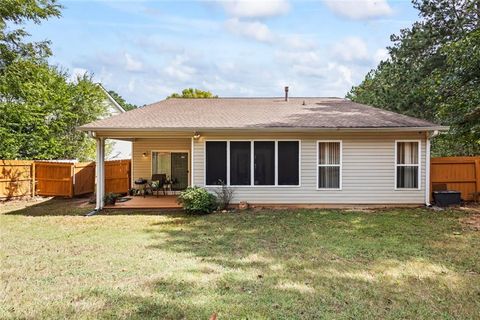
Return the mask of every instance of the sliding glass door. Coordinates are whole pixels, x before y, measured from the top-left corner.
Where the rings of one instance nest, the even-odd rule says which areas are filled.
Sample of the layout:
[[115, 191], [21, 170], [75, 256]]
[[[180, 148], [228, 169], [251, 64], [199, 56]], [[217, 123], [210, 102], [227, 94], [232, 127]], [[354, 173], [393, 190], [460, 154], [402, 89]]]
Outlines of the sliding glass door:
[[175, 183], [172, 187], [173, 190], [185, 190], [188, 186], [188, 153], [171, 153], [171, 176]]
[[152, 175], [157, 174], [164, 174], [167, 180], [175, 182], [172, 185], [172, 190], [183, 190], [188, 187], [189, 173], [189, 167], [188, 152], [168, 152], [152, 151]]

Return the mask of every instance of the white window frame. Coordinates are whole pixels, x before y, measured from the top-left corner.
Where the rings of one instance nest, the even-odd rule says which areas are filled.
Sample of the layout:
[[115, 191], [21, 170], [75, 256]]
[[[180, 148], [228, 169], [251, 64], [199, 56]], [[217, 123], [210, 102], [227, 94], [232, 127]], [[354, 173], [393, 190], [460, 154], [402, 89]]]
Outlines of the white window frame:
[[[421, 190], [421, 183], [422, 185], [421, 176], [421, 165], [422, 161], [421, 146], [421, 140], [417, 139], [412, 139], [408, 140], [395, 140], [394, 165], [394, 191], [398, 191]], [[417, 142], [418, 144], [418, 163], [416, 164], [398, 164], [397, 161], [398, 147], [398, 143], [402, 143], [403, 142]], [[416, 188], [398, 188], [397, 185], [397, 168], [400, 167], [411, 167], [413, 166], [417, 166], [418, 168], [417, 181], [418, 187]]]
[[[227, 180], [226, 185], [230, 187], [241, 188], [248, 188], [252, 187], [257, 188], [297, 188], [301, 187], [301, 161], [302, 157], [301, 144], [301, 139], [205, 139], [204, 142], [204, 151], [203, 155], [204, 165], [204, 187], [220, 187], [217, 185], [206, 185], [206, 146], [207, 142], [217, 141], [226, 142], [227, 160]], [[275, 143], [275, 157], [274, 161], [275, 171], [275, 185], [254, 185], [254, 141], [269, 141]], [[230, 185], [230, 142], [250, 142], [251, 154], [250, 168], [251, 170], [251, 183], [248, 185]], [[298, 185], [278, 185], [278, 141], [287, 141], [298, 142], [299, 153], [298, 158]]]
[[[253, 165], [252, 167], [253, 159], [253, 145], [252, 140], [238, 139], [240, 140], [231, 140], [227, 142], [227, 185], [233, 187], [248, 187], [253, 186]], [[230, 156], [230, 144], [232, 141], [235, 142], [249, 142], [250, 144], [250, 154], [251, 152], [250, 159], [250, 184], [246, 185], [231, 185], [230, 180], [231, 180], [230, 173], [230, 163], [231, 165]], [[205, 155], [205, 164], [206, 162], [206, 153]]]
[[[341, 140], [317, 140], [316, 143], [316, 166], [317, 170], [316, 179], [316, 189], [320, 191], [341, 191], [343, 188], [343, 141]], [[319, 164], [319, 153], [320, 143], [330, 143], [332, 142], [339, 143], [340, 147], [340, 163], [338, 164]], [[339, 180], [340, 178], [339, 184], [339, 188], [320, 188], [318, 178], [319, 180], [319, 175], [320, 167], [339, 167]]]

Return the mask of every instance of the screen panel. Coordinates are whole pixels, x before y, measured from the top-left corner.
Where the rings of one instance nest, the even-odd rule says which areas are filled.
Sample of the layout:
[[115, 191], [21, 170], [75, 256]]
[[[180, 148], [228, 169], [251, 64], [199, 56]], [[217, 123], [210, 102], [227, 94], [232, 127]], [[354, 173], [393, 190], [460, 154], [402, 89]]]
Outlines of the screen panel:
[[248, 141], [230, 141], [230, 185], [251, 185], [251, 143]]
[[206, 141], [206, 185], [218, 185], [222, 182], [227, 183], [227, 141]]
[[299, 141], [278, 141], [278, 185], [299, 185]]
[[275, 141], [254, 141], [254, 185], [275, 185]]

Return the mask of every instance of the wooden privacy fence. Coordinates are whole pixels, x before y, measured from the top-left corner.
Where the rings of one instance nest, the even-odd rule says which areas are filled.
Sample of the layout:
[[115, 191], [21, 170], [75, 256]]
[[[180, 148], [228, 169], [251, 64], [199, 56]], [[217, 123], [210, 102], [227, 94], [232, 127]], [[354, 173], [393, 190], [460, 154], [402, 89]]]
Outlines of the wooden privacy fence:
[[[38, 195], [71, 197], [95, 191], [95, 162], [70, 163], [23, 160], [0, 160], [0, 198], [7, 198]], [[447, 189], [461, 191], [463, 200], [473, 200], [473, 193], [480, 192], [480, 157], [447, 157], [443, 158], [431, 158], [431, 191], [438, 184], [446, 185]], [[105, 192], [126, 193], [130, 187], [131, 160], [114, 160], [105, 162]]]
[[473, 200], [473, 193], [480, 192], [480, 157], [443, 157], [441, 158], [432, 158], [430, 173], [431, 190], [434, 190], [436, 185], [446, 185], [448, 190], [453, 190], [460, 191], [464, 200]]
[[32, 160], [0, 160], [0, 197], [7, 198], [29, 195], [33, 196], [35, 188], [33, 176], [35, 176], [35, 168]]
[[[95, 185], [96, 169], [95, 162], [83, 162], [77, 163], [61, 162], [10, 160], [0, 160], [0, 198], [8, 198], [33, 195], [74, 197], [72, 196], [95, 192]], [[130, 187], [131, 160], [112, 160], [110, 161], [105, 161], [105, 179], [106, 183], [105, 188], [105, 192], [123, 193], [127, 192]]]
[[113, 161], [105, 161], [105, 192], [122, 193], [127, 192], [130, 187], [131, 160], [117, 160]]

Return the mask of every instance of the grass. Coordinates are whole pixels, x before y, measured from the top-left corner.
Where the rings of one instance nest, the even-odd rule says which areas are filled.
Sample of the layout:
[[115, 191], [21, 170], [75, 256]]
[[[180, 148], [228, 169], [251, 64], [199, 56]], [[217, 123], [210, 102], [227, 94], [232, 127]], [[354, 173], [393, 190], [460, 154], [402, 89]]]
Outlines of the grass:
[[222, 213], [196, 217], [175, 213], [160, 214], [146, 211], [119, 211], [87, 218], [81, 216], [92, 208], [77, 201], [51, 200], [25, 208], [22, 204], [1, 205], [0, 226], [1, 265], [0, 318], [40, 318], [207, 319], [216, 312], [219, 319], [314, 319], [325, 318], [348, 319], [356, 318], [385, 319], [409, 318], [438, 319], [480, 319], [480, 232], [463, 228], [461, 222], [468, 213], [457, 211], [435, 212], [423, 209], [396, 209], [367, 212], [328, 210], [263, 211], [240, 213]]

